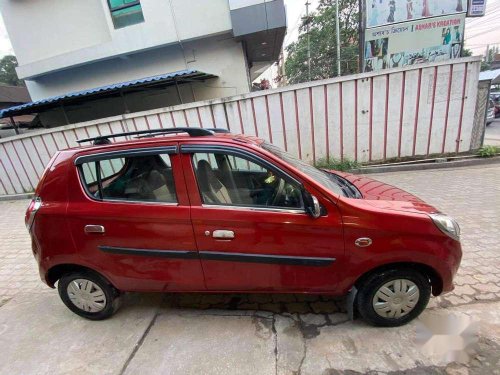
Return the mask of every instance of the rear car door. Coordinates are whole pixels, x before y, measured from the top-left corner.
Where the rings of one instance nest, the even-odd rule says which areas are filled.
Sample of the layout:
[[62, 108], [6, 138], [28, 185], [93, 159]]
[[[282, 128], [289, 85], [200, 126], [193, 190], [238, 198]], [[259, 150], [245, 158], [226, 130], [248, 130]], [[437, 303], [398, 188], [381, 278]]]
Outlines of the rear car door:
[[[215, 291], [259, 291], [324, 292], [333, 291], [339, 280], [344, 259], [344, 248], [341, 217], [335, 205], [323, 197], [318, 197], [326, 212], [317, 220], [306, 214], [301, 193], [302, 183], [286, 171], [269, 161], [243, 148], [229, 146], [185, 144], [181, 146], [182, 160], [192, 207], [191, 215], [196, 239], [203, 267], [207, 289]], [[317, 194], [312, 186], [305, 186], [312, 193]]]
[[189, 202], [186, 191], [180, 158], [175, 145], [162, 147], [133, 149], [77, 156], [70, 189], [70, 202], [67, 214], [75, 244], [84, 262], [108, 276], [119, 289], [132, 291], [205, 290], [202, 271], [191, 224]]

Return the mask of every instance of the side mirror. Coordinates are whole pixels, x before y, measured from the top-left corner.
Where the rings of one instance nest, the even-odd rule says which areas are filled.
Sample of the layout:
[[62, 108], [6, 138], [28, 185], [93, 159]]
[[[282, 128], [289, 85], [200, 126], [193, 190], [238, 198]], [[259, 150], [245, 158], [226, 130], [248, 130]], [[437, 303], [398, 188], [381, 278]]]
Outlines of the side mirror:
[[304, 190], [303, 193], [305, 207], [306, 211], [311, 217], [316, 219], [320, 217], [322, 213], [321, 206], [318, 200], [315, 196]]

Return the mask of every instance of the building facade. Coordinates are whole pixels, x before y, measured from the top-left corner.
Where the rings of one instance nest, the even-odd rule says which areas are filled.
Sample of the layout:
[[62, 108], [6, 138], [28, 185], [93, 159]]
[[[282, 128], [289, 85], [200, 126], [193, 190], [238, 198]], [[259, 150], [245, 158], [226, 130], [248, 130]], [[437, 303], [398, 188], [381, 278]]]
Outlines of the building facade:
[[155, 87], [91, 97], [77, 103], [65, 103], [64, 114], [57, 99], [53, 108], [45, 108], [38, 113], [44, 126], [52, 126], [98, 118], [201, 100], [212, 99], [249, 92], [253, 80], [278, 59], [286, 28], [286, 14], [283, 0], [81, 0], [0, 0], [1, 12], [19, 64], [17, 70], [19, 78], [24, 79], [33, 102], [48, 100], [115, 84], [186, 70], [204, 73], [212, 77], [208, 80], [161, 86], [161, 80]]
[[[31, 100], [30, 96], [26, 87], [20, 86], [13, 86], [0, 84], [0, 111], [10, 107], [24, 104], [30, 102]], [[24, 115], [26, 116], [21, 116], [5, 118], [0, 119], [0, 138], [2, 138], [19, 134], [19, 127], [29, 126], [35, 117], [30, 115]]]

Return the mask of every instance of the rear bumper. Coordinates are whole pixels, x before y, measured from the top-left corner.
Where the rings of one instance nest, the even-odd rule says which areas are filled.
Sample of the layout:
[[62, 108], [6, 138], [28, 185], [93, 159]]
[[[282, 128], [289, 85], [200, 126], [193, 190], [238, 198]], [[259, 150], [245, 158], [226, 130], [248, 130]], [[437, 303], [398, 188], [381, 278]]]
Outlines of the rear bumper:
[[39, 274], [41, 279], [45, 284], [51, 288], [55, 289], [55, 285], [50, 283], [48, 279], [48, 273], [45, 268], [43, 268], [40, 264], [39, 267]]
[[46, 266], [43, 261], [42, 262], [40, 248], [37, 242], [36, 237], [32, 234], [30, 234], [31, 238], [32, 252], [35, 259], [37, 263], [39, 272], [40, 278], [44, 283], [53, 288], [54, 288], [54, 286], [49, 284], [46, 277], [47, 277], [47, 270]]

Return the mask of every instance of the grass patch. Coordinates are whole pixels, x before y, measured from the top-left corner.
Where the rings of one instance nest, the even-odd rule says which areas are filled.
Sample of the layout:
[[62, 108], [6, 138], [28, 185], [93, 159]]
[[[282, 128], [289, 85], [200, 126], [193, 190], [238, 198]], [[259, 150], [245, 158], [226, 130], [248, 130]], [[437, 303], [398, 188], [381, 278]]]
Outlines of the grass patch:
[[340, 171], [348, 171], [359, 168], [360, 164], [357, 162], [349, 159], [345, 159], [341, 160], [333, 158], [321, 158], [315, 163], [315, 167], [321, 169], [330, 169]]
[[477, 153], [479, 156], [484, 158], [493, 157], [500, 153], [500, 147], [496, 146], [483, 146], [483, 147], [479, 149]]

